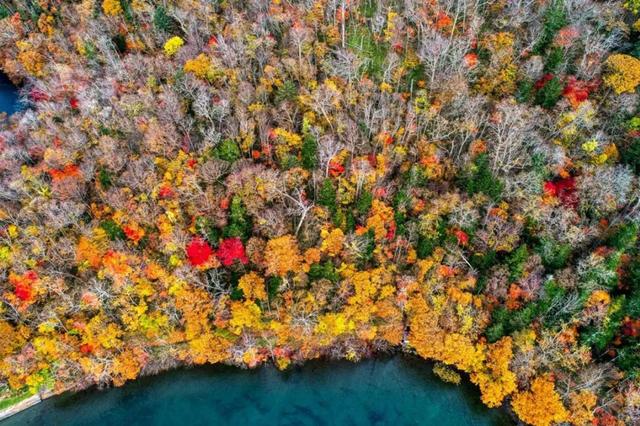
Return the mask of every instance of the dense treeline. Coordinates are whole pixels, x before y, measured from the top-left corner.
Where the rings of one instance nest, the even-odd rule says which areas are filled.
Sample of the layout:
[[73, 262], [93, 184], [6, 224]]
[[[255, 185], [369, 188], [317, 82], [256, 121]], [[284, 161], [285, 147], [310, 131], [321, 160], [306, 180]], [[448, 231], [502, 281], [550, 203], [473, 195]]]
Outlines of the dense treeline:
[[637, 236], [640, 217], [640, 2], [561, 0], [540, 1], [234, 0], [13, 0], [0, 4], [0, 68], [22, 86], [24, 110], [3, 121], [0, 136], [0, 398], [10, 401], [45, 388], [57, 391], [115, 384], [181, 364], [226, 363], [251, 367], [271, 361], [281, 368], [316, 357], [359, 359], [376, 352], [401, 349], [437, 362], [434, 371], [445, 380], [458, 384], [462, 373], [479, 387], [485, 405], [509, 407], [523, 422], [535, 425], [634, 424], [640, 422], [640, 255]]

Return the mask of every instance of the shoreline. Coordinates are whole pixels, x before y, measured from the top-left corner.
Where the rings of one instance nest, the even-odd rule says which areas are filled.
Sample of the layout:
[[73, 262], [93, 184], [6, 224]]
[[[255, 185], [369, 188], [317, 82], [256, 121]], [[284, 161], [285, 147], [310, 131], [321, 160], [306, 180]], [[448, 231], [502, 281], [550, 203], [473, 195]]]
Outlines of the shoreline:
[[[71, 390], [72, 386], [63, 391], [56, 393], [50, 390], [43, 390], [20, 401], [15, 404], [0, 411], [0, 425], [5, 420], [30, 408], [52, 397], [61, 395]], [[408, 359], [413, 359], [421, 363], [434, 364], [434, 360], [423, 359], [414, 353], [405, 351], [400, 348], [395, 348], [391, 350], [373, 353], [357, 361], [355, 364], [368, 360], [375, 360], [379, 359], [400, 357]], [[139, 376], [137, 379], [129, 382], [132, 383], [142, 378], [146, 378], [184, 369], [191, 369], [195, 367], [206, 367], [226, 366], [235, 368], [239, 370], [246, 370], [248, 368], [231, 363], [223, 363], [194, 365], [196, 364], [179, 364], [169, 368], [163, 369]], [[343, 358], [335, 358], [323, 356], [321, 358], [309, 359], [301, 363], [294, 363], [285, 370], [281, 370], [273, 363], [264, 363], [256, 367], [256, 369], [270, 366], [282, 373], [291, 370], [308, 366], [314, 362], [330, 362], [349, 361]], [[499, 410], [504, 412], [515, 424], [516, 420], [513, 411], [509, 409], [507, 405], [504, 404], [499, 407], [491, 408], [491, 410]], [[82, 392], [95, 387], [95, 385], [82, 389], [71, 392], [73, 393]], [[462, 380], [471, 383], [467, 376]], [[472, 384], [478, 393], [479, 397], [479, 391], [476, 386]], [[444, 383], [441, 379], [437, 379]]]
[[49, 390], [44, 390], [46, 391], [39, 392], [24, 399], [11, 406], [8, 407], [0, 411], [0, 422], [32, 407], [51, 397], [56, 395], [55, 393]]

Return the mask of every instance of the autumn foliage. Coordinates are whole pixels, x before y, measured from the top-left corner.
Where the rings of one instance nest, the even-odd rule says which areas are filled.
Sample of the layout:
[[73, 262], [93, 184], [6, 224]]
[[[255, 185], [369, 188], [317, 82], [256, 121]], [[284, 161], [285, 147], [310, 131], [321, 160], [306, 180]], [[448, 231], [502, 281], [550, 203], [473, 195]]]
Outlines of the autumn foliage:
[[270, 362], [283, 369], [317, 358], [358, 360], [382, 352], [406, 352], [434, 363], [434, 373], [452, 386], [467, 380], [476, 386], [483, 404], [508, 410], [531, 426], [640, 424], [640, 94], [640, 21], [629, 1], [458, 2], [448, 1], [216, 1], [160, 2], [119, 0], [14, 2], [0, 4], [0, 69], [22, 87], [22, 110], [0, 120], [0, 401], [46, 389], [54, 392], [115, 385], [180, 365], [222, 363], [251, 368]]

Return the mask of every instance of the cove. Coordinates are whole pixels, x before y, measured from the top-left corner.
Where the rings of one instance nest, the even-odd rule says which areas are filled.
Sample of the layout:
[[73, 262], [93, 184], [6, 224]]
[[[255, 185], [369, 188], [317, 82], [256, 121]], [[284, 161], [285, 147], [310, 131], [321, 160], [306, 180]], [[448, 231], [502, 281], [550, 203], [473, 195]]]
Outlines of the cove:
[[5, 112], [9, 115], [15, 113], [19, 108], [18, 101], [19, 99], [18, 94], [18, 90], [8, 78], [8, 77], [0, 71], [0, 113]]
[[508, 425], [513, 423], [504, 411], [484, 407], [479, 398], [479, 391], [468, 382], [457, 386], [442, 382], [431, 372], [432, 364], [410, 356], [396, 356], [362, 361], [358, 363], [315, 361], [282, 372], [269, 365], [249, 371], [227, 366], [208, 366], [175, 370], [139, 379], [124, 386], [101, 391], [94, 389], [75, 394], [65, 394], [47, 400], [0, 423], [1, 426], [28, 425], [260, 425], [430, 425], [438, 426], [461, 425]]

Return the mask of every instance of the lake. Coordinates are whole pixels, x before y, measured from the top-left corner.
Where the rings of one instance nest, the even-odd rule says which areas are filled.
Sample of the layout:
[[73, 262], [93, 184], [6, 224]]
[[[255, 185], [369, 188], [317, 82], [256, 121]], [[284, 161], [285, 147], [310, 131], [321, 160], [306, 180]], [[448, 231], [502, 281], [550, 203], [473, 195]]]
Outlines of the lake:
[[0, 112], [6, 112], [7, 114], [11, 114], [18, 110], [19, 105], [18, 102], [19, 98], [18, 97], [17, 89], [7, 77], [6, 75], [0, 72]]
[[48, 425], [177, 425], [438, 425], [508, 425], [513, 423], [504, 411], [484, 407], [479, 398], [479, 391], [468, 382], [457, 386], [442, 382], [431, 372], [432, 364], [407, 356], [368, 360], [359, 363], [315, 361], [281, 372], [271, 366], [248, 370], [225, 366], [208, 366], [170, 371], [153, 377], [145, 377], [121, 387], [101, 391], [94, 389], [76, 394], [67, 394], [49, 399], [0, 423], [1, 426]]

